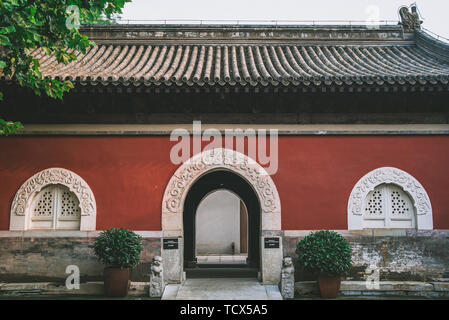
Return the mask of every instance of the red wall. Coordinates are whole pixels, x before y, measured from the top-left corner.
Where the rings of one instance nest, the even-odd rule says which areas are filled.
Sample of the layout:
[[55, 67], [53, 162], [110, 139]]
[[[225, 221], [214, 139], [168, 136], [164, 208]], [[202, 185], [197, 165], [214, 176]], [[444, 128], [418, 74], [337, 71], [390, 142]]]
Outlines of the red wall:
[[[288, 230], [319, 229], [347, 229], [347, 201], [354, 184], [364, 175], [373, 169], [384, 166], [392, 166], [403, 170], [414, 176], [426, 189], [432, 204], [435, 229], [449, 229], [449, 137], [445, 136], [295, 136], [281, 136], [279, 140], [279, 170], [273, 177], [281, 198], [282, 214], [282, 228]], [[94, 193], [97, 204], [97, 229], [101, 230], [113, 227], [121, 227], [137, 230], [161, 230], [161, 202], [166, 185], [177, 167], [171, 163], [169, 157], [170, 149], [176, 142], [169, 142], [169, 137], [153, 136], [128, 137], [108, 136], [102, 137], [93, 136], [89, 137], [12, 137], [0, 139], [0, 149], [2, 153], [0, 160], [0, 230], [8, 230], [11, 201], [23, 182], [39, 171], [51, 167], [63, 167], [80, 175], [90, 186]]]

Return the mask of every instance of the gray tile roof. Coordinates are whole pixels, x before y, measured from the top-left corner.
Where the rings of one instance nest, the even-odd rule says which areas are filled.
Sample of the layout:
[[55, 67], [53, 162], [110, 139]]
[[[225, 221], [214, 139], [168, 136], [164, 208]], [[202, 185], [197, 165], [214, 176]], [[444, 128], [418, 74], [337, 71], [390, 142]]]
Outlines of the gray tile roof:
[[383, 41], [379, 30], [379, 40], [368, 42], [354, 39], [350, 41], [338, 40], [330, 40], [312, 43], [297, 40], [272, 42], [269, 35], [266, 40], [258, 38], [254, 41], [243, 39], [208, 42], [198, 37], [190, 38], [188, 43], [182, 41], [183, 35], [178, 34], [176, 39], [167, 39], [130, 41], [116, 40], [113, 34], [105, 37], [84, 54], [78, 54], [77, 60], [65, 66], [57, 63], [54, 57], [45, 56], [43, 50], [37, 49], [34, 54], [41, 62], [41, 70], [44, 76], [73, 80], [81, 84], [157, 85], [300, 85], [403, 84], [449, 84], [449, 58], [447, 54], [449, 46], [438, 43], [440, 48], [435, 49], [436, 44], [419, 30], [411, 41]]

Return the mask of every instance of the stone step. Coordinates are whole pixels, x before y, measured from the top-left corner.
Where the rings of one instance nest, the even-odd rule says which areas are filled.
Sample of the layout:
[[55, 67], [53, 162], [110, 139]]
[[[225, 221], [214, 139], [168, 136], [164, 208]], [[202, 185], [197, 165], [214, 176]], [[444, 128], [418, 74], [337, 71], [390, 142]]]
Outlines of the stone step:
[[260, 283], [257, 279], [247, 278], [204, 278], [202, 279], [188, 279], [183, 283], [179, 285], [168, 285], [165, 289], [162, 300], [283, 300], [277, 285], [265, 285]]
[[246, 264], [227, 263], [197, 263], [196, 266], [198, 268], [248, 268], [250, 267]]
[[258, 268], [238, 267], [199, 267], [197, 268], [186, 268], [185, 270], [187, 279], [192, 278], [257, 278], [258, 274]]

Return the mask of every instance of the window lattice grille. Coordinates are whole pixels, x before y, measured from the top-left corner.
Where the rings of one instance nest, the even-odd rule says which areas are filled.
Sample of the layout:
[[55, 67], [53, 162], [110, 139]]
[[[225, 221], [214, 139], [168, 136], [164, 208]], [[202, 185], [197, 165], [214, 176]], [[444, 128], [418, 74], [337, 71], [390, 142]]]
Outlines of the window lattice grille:
[[33, 200], [32, 214], [29, 221], [29, 229], [40, 229], [45, 230], [52, 229], [79, 230], [81, 219], [81, 209], [79, 205], [79, 201], [75, 194], [66, 187], [61, 185], [51, 185], [41, 190], [36, 196], [34, 202]]
[[394, 228], [408, 228], [413, 227], [415, 218], [413, 206], [409, 196], [400, 188], [398, 186], [390, 184], [384, 184], [378, 186], [368, 194], [365, 200], [363, 215], [365, 223], [365, 226], [377, 228], [381, 227]]
[[54, 196], [52, 191], [50, 190], [47, 190], [43, 191], [39, 198], [35, 207], [34, 208], [33, 216], [36, 217], [51, 217], [53, 214], [54, 205], [53, 204], [54, 200]]
[[79, 201], [78, 200], [74, 194], [68, 191], [63, 191], [61, 197], [61, 216], [66, 217], [75, 217], [80, 216], [80, 212], [81, 212], [79, 205]]
[[399, 197], [401, 197], [401, 196], [398, 191], [394, 191], [391, 193], [392, 203], [392, 214], [395, 215], [403, 215], [408, 213], [405, 211], [409, 209], [405, 207], [405, 201]]
[[365, 215], [370, 216], [379, 217], [383, 216], [383, 209], [382, 211], [383, 203], [382, 194], [381, 190], [374, 190], [368, 197], [366, 206], [365, 207]]
[[406, 218], [411, 217], [412, 211], [411, 213], [412, 209], [411, 204], [409, 198], [400, 189], [396, 188], [391, 190], [390, 189], [391, 205], [391, 213], [393, 218]]

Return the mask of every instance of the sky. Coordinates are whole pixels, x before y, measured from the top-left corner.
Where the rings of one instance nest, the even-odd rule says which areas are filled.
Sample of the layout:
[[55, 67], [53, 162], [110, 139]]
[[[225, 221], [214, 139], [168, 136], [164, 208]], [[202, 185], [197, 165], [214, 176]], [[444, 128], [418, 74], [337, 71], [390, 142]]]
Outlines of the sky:
[[398, 11], [399, 7], [416, 3], [423, 20], [423, 27], [445, 38], [449, 38], [449, 0], [416, 0], [412, 1], [402, 0], [223, 0], [219, 1], [215, 0], [135, 0], [125, 5], [121, 19], [142, 20], [180, 20], [184, 19], [205, 20], [349, 20], [356, 21], [399, 20]]

